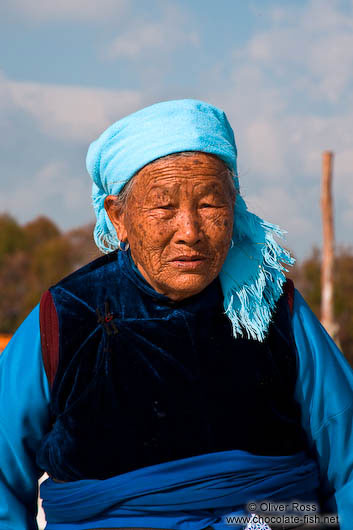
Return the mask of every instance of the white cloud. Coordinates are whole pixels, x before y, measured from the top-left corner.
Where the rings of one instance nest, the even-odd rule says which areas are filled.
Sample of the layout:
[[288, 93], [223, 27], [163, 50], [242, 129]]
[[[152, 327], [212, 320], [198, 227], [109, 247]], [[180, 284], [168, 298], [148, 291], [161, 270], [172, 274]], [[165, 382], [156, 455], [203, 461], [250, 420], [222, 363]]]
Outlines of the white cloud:
[[[344, 150], [337, 154], [334, 161], [334, 172], [335, 176], [333, 186], [334, 184], [334, 189], [340, 189], [342, 194], [342, 198], [340, 202], [344, 204], [342, 215], [343, 226], [351, 235], [353, 224], [353, 148]], [[353, 245], [352, 240], [351, 243]]]
[[205, 98], [224, 108], [234, 128], [239, 151], [239, 168], [241, 188], [253, 211], [288, 229], [288, 240], [292, 249], [299, 255], [309, 252], [311, 244], [321, 241], [320, 185], [322, 152], [327, 149], [335, 151], [334, 186], [337, 225], [343, 230], [337, 230], [339, 242], [352, 242], [353, 196], [353, 155], [352, 134], [353, 112], [353, 11], [342, 13], [339, 2], [311, 0], [303, 6], [293, 5], [289, 9], [276, 8], [270, 12], [266, 31], [254, 34], [242, 49], [237, 48], [234, 54], [229, 86], [224, 92], [214, 93]]
[[[347, 193], [349, 193], [353, 205], [353, 148], [340, 151], [336, 157], [335, 164], [337, 172], [342, 178], [346, 187]], [[350, 117], [353, 119], [353, 116]]]
[[107, 19], [113, 15], [119, 15], [124, 12], [127, 5], [127, 0], [47, 0], [2, 0], [2, 10], [13, 12], [35, 21], [43, 21], [51, 19], [55, 20], [61, 18], [76, 20], [94, 20]]
[[17, 181], [17, 187], [10, 189], [5, 188], [0, 197], [0, 211], [9, 211], [21, 222], [26, 222], [33, 217], [33, 212], [37, 212], [37, 215], [47, 215], [64, 228], [92, 221], [94, 216], [90, 201], [90, 193], [91, 183], [88, 175], [83, 172], [79, 174], [73, 174], [73, 170], [67, 162], [55, 161], [44, 165], [35, 173], [27, 176], [27, 182], [23, 183], [23, 175], [21, 185]]
[[298, 89], [315, 99], [320, 98], [324, 101], [335, 103], [341, 98], [350, 87], [353, 81], [353, 11], [347, 14], [340, 10], [339, 2], [311, 0], [303, 7], [298, 6], [284, 9], [274, 8], [268, 17], [274, 22], [270, 28], [254, 36], [242, 52], [243, 60], [247, 59], [262, 69], [266, 68], [275, 75], [277, 82], [286, 79], [293, 84], [293, 89]]
[[175, 5], [168, 3], [163, 3], [161, 7], [159, 20], [148, 21], [139, 19], [132, 22], [125, 31], [119, 34], [113, 41], [109, 47], [109, 51], [104, 53], [108, 58], [113, 59], [120, 57], [126, 57], [133, 58], [152, 50], [158, 50], [159, 54], [164, 54], [180, 46], [199, 46], [199, 41], [197, 33], [193, 28], [185, 14]]
[[270, 174], [272, 179], [282, 179], [287, 172], [283, 158], [283, 152], [280, 152], [278, 148], [281, 142], [279, 135], [282, 133], [269, 120], [259, 118], [252, 121], [246, 128], [243, 134], [247, 145], [248, 156], [251, 161], [251, 168], [259, 174]]
[[[285, 245], [292, 249], [295, 254], [298, 249], [298, 238], [302, 238], [304, 234], [306, 238], [314, 240], [317, 236], [313, 220], [308, 218], [302, 208], [302, 196], [303, 190], [297, 187], [296, 189], [286, 189], [283, 187], [273, 187], [271, 185], [262, 190], [260, 194], [251, 194], [246, 197], [247, 204], [249, 209], [266, 220], [275, 224], [279, 224], [282, 229], [288, 232], [286, 238]], [[313, 194], [312, 190], [304, 190], [313, 200]], [[319, 208], [318, 199], [313, 206], [318, 212]]]
[[12, 81], [2, 78], [0, 84], [1, 105], [3, 109], [10, 106], [14, 109], [29, 114], [36, 122], [41, 131], [58, 138], [85, 142], [90, 140], [112, 123], [124, 115], [137, 109], [141, 105], [142, 97], [138, 91], [118, 91], [95, 88], [88, 88], [77, 86]]
[[138, 92], [130, 91], [113, 91], [95, 88], [87, 88], [76, 86], [64, 86], [9, 80], [0, 74], [0, 119], [2, 161], [0, 205], [0, 211], [9, 211], [23, 223], [41, 213], [49, 216], [61, 226], [67, 228], [91, 221], [94, 215], [90, 202], [90, 179], [85, 169], [84, 158], [88, 144], [112, 122], [142, 106], [142, 98]]
[[[344, 115], [338, 115], [327, 118], [304, 114], [293, 116], [286, 113], [266, 117], [266, 122], [261, 116], [251, 119], [251, 126], [246, 126], [246, 116], [242, 119], [243, 123], [240, 127], [240, 183], [245, 194], [255, 204], [254, 211], [263, 213], [266, 218], [285, 227], [289, 233], [288, 240], [292, 249], [300, 255], [309, 251], [311, 244], [321, 242], [321, 226], [320, 197], [322, 152], [327, 149], [331, 149], [335, 152], [334, 171], [334, 197], [336, 205], [336, 216], [337, 224], [343, 224], [344, 230], [338, 234], [338, 241], [343, 242], [352, 242], [353, 196], [353, 150], [351, 138], [342, 132], [351, 130], [353, 121], [353, 108]], [[245, 165], [246, 171], [241, 171]]]

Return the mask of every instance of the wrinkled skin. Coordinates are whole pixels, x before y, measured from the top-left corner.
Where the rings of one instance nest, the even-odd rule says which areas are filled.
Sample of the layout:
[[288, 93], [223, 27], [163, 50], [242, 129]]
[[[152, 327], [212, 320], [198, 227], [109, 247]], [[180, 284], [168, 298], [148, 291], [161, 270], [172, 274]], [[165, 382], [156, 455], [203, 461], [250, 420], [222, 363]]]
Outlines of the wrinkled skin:
[[224, 163], [214, 155], [198, 152], [186, 157], [161, 158], [147, 165], [136, 174], [134, 183], [124, 211], [116, 206], [113, 196], [108, 196], [105, 201], [105, 207], [120, 240], [129, 242], [132, 257], [138, 269], [146, 280], [156, 291], [165, 295], [175, 302], [199, 293], [217, 277], [225, 260], [231, 241], [233, 226], [233, 212], [234, 204]]

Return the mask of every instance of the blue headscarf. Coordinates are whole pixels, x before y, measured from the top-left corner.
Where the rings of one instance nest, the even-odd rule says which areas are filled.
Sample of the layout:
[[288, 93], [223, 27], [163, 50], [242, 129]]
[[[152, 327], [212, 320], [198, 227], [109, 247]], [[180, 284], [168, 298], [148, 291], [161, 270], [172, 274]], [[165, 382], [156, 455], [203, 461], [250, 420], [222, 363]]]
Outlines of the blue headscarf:
[[114, 228], [104, 208], [104, 200], [110, 194], [117, 195], [123, 187], [142, 167], [159, 158], [174, 153], [186, 151], [199, 151], [216, 155], [232, 170], [237, 193], [234, 212], [233, 242], [219, 275], [224, 297], [224, 309], [231, 321], [235, 338], [245, 333], [249, 337], [264, 341], [275, 305], [282, 292], [285, 266], [295, 262], [288, 252], [275, 241], [274, 234], [283, 238], [283, 233], [278, 226], [268, 223], [249, 211], [240, 193], [237, 171], [237, 151], [233, 131], [223, 111], [205, 102], [188, 99], [158, 103], [131, 114], [113, 124], [89, 147], [86, 163], [88, 171], [93, 181], [92, 198], [97, 221], [94, 232], [94, 238], [97, 245], [104, 253], [118, 248], [119, 242]]

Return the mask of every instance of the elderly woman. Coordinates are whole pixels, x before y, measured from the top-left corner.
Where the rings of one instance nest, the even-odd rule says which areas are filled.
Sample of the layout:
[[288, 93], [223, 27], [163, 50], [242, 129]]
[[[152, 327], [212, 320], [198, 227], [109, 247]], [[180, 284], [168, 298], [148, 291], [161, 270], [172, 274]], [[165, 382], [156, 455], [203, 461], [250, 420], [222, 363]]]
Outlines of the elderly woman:
[[[51, 288], [19, 329], [0, 360], [0, 456], [0, 529], [35, 529], [36, 481], [45, 470], [51, 477], [40, 486], [49, 530], [76, 530], [106, 528], [143, 528], [192, 530], [233, 528], [297, 528], [308, 522], [319, 524], [319, 513], [338, 513], [342, 530], [351, 530], [353, 518], [353, 373], [344, 358], [283, 272], [294, 260], [273, 238], [282, 231], [249, 212], [241, 195], [237, 175], [235, 137], [223, 111], [194, 99], [159, 103], [124, 118], [107, 129], [90, 147], [86, 164], [93, 181], [93, 199], [97, 220], [94, 240], [106, 255], [78, 270]], [[269, 525], [258, 523], [253, 513], [259, 513]], [[270, 508], [278, 511], [269, 518]]]

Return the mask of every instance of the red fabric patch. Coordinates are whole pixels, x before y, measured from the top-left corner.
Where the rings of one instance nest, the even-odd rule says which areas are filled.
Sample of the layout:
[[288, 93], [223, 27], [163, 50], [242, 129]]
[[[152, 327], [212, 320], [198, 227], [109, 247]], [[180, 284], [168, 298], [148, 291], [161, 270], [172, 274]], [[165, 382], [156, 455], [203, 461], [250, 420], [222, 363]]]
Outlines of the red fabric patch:
[[59, 356], [59, 326], [57, 312], [50, 291], [46, 291], [41, 297], [40, 306], [40, 323], [41, 341], [43, 361], [50, 387], [52, 387], [58, 366]]
[[289, 307], [291, 315], [292, 315], [293, 311], [294, 301], [294, 284], [292, 280], [287, 278], [283, 289], [287, 297]]

